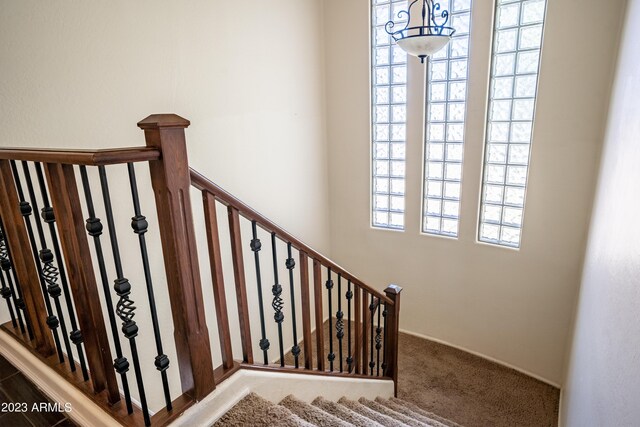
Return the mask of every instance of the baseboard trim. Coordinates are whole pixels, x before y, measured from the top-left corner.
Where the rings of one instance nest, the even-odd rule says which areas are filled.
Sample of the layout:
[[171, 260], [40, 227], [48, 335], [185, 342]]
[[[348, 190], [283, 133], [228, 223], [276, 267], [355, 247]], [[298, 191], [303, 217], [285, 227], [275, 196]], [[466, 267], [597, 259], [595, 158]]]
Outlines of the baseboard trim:
[[454, 348], [479, 357], [489, 361], [519, 372], [556, 388], [562, 390], [561, 385], [553, 381], [547, 379], [539, 375], [530, 372], [526, 370], [510, 364], [501, 360], [491, 357], [470, 349], [436, 338], [404, 329], [400, 329], [400, 332], [413, 336], [431, 341]]
[[122, 426], [79, 390], [75, 387], [71, 386], [54, 370], [42, 362], [27, 349], [7, 333], [0, 329], [0, 353], [54, 402], [63, 404], [70, 403], [73, 409], [66, 414], [75, 422], [83, 426], [108, 427], [120, 427]]

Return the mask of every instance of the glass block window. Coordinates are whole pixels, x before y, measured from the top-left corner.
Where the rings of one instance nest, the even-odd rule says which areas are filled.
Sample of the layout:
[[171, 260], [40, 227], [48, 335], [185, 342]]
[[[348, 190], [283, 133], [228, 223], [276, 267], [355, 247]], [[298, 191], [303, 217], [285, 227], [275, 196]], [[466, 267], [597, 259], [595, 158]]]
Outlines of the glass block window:
[[497, 6], [494, 33], [487, 133], [485, 141], [485, 159], [479, 233], [479, 241], [517, 248], [520, 246], [533, 124], [537, 90], [538, 77], [546, 4], [545, 0], [499, 0]]
[[424, 158], [424, 191], [422, 232], [432, 234], [457, 237], [460, 211], [463, 150], [465, 127], [467, 90], [470, 16], [471, 12], [471, 0], [440, 1], [441, 6], [450, 10], [451, 22], [456, 31], [449, 45], [430, 58], [427, 73], [426, 123]]
[[407, 8], [407, 1], [372, 0], [371, 24], [372, 46], [371, 62], [372, 70], [371, 79], [372, 87], [372, 224], [375, 228], [404, 229], [405, 196], [405, 160], [407, 100], [407, 55], [392, 40], [383, 27], [393, 17], [397, 21], [398, 12]]

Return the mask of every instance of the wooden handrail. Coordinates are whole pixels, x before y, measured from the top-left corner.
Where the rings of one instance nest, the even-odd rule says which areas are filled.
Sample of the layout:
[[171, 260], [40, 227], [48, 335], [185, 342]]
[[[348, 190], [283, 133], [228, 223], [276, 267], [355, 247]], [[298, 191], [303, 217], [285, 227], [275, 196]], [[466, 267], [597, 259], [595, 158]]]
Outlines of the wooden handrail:
[[296, 249], [305, 253], [311, 258], [320, 262], [323, 266], [331, 268], [333, 272], [340, 273], [343, 278], [349, 280], [357, 286], [388, 304], [393, 305], [393, 301], [382, 293], [367, 285], [345, 269], [323, 255], [316, 251], [270, 220], [192, 168], [190, 168], [191, 182], [194, 187], [201, 191], [207, 191], [215, 196], [215, 198], [226, 206], [230, 206], [239, 212], [240, 215], [251, 221], [256, 221], [259, 226], [270, 233], [274, 233], [282, 239], [292, 244]]
[[151, 161], [160, 159], [161, 155], [160, 150], [154, 147], [131, 147], [127, 148], [108, 149], [90, 150], [51, 149], [29, 148], [0, 148], [0, 159], [38, 162], [47, 163], [69, 164], [91, 166], [101, 166], [134, 162]]

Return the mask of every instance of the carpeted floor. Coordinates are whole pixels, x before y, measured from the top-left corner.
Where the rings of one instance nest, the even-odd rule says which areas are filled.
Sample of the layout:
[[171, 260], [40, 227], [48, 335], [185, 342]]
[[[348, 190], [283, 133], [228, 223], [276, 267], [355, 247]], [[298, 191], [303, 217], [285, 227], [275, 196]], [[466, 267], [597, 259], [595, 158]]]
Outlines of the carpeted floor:
[[[559, 389], [514, 370], [454, 348], [410, 335], [401, 333], [399, 343], [399, 374], [398, 397], [428, 411], [458, 423], [466, 427], [546, 427], [557, 426], [559, 401]], [[325, 323], [325, 350], [328, 351], [328, 323]], [[293, 365], [293, 358], [290, 353], [284, 356], [287, 365]], [[337, 341], [335, 347], [336, 358], [334, 367], [338, 369]], [[304, 362], [302, 352], [299, 359], [302, 367]], [[347, 351], [345, 346], [342, 357], [346, 358]], [[315, 346], [315, 334], [312, 339]]]
[[399, 378], [398, 397], [467, 427], [546, 427], [557, 426], [559, 399], [559, 389], [518, 372], [474, 355], [440, 344], [406, 334], [401, 334], [399, 352]]

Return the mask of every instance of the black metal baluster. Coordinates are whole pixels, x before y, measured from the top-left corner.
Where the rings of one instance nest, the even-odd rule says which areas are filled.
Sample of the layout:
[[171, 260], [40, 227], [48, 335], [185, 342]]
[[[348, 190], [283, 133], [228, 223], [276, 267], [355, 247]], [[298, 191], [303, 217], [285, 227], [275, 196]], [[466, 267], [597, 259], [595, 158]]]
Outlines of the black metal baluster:
[[261, 328], [261, 339], [259, 343], [260, 348], [263, 352], [264, 362], [266, 366], [268, 363], [268, 350], [270, 346], [269, 340], [266, 337], [266, 333], [264, 315], [262, 288], [261, 276], [260, 272], [259, 253], [261, 249], [261, 242], [257, 235], [257, 224], [255, 220], [252, 223], [252, 239], [250, 245], [251, 250], [254, 252], [258, 295], [259, 309]]
[[284, 315], [282, 311], [284, 304], [283, 300], [281, 296], [282, 292], [282, 287], [279, 283], [278, 276], [278, 268], [276, 248], [276, 236], [274, 232], [271, 233], [272, 252], [274, 276], [274, 284], [272, 288], [273, 299], [272, 302], [272, 306], [275, 312], [274, 315], [274, 319], [277, 324], [278, 328], [280, 359], [281, 368], [285, 366], [284, 355], [284, 351], [282, 331], [282, 323], [284, 319]]
[[130, 299], [131, 287], [129, 280], [124, 277], [115, 226], [106, 171], [104, 166], [98, 166], [99, 174], [103, 196], [107, 221], [117, 278], [114, 282], [114, 289], [119, 298], [116, 307], [116, 313], [122, 322], [122, 331], [125, 337], [129, 340], [142, 411], [144, 420], [146, 426], [150, 426], [150, 418], [142, 376], [139, 359], [136, 341], [135, 339], [138, 334], [139, 329], [136, 323], [133, 319], [135, 315], [135, 308], [134, 301]]
[[141, 215], [141, 210], [135, 172], [135, 168], [133, 163], [127, 163], [134, 210], [134, 216], [132, 219], [131, 226], [134, 232], [138, 235], [148, 297], [157, 352], [155, 360], [155, 365], [157, 369], [161, 374], [166, 407], [167, 410], [172, 410], [172, 403], [169, 388], [167, 372], [170, 362], [168, 356], [164, 354], [163, 349], [159, 325], [149, 261], [145, 235], [148, 230], [148, 223], [145, 216]]
[[[4, 276], [4, 274], [0, 271], [0, 284], [1, 286], [0, 295], [5, 299], [10, 316], [13, 328], [18, 327], [17, 319], [13, 307], [11, 299], [13, 295], [11, 288], [7, 287]], [[4, 235], [1, 229], [0, 231], [0, 265], [4, 266], [5, 260], [6, 258], [9, 263], [6, 253], [6, 245]], [[24, 334], [24, 326], [20, 317], [21, 330]], [[19, 311], [16, 307], [17, 314], [20, 315]]]
[[369, 351], [370, 358], [369, 365], [370, 371], [370, 375], [373, 375], [373, 369], [375, 365], [374, 358], [374, 322], [375, 310], [376, 306], [373, 294], [371, 296], [371, 302], [369, 306], [370, 314], [370, 353]]
[[[25, 222], [32, 252], [36, 267], [44, 299], [47, 316], [46, 322], [52, 332], [57, 352], [58, 358], [60, 363], [64, 363], [64, 357], [57, 327], [61, 324], [56, 315], [54, 315], [50, 299], [52, 297], [48, 291], [47, 286], [38, 254], [37, 246], [30, 218], [33, 210], [30, 204], [25, 199], [15, 161], [10, 162], [19, 197], [20, 210]], [[75, 366], [70, 356], [69, 360], [73, 370], [75, 370]], [[39, 232], [41, 241], [43, 241], [43, 234]], [[40, 224], [39, 220], [36, 220], [36, 225]], [[62, 336], [67, 340], [65, 332]]]
[[340, 372], [343, 372], [343, 348], [342, 348], [344, 333], [344, 323], [343, 319], [344, 315], [342, 309], [341, 273], [338, 273], [338, 310], [336, 313], [336, 337], [338, 341], [339, 361], [339, 366]]
[[103, 289], [116, 355], [113, 366], [116, 371], [120, 375], [128, 414], [133, 413], [133, 409], [128, 381], [126, 373], [129, 369], [129, 362], [123, 355], [119, 335], [117, 331], [117, 327], [106, 268], [103, 251], [100, 239], [103, 231], [103, 226], [100, 219], [96, 217], [93, 200], [89, 183], [86, 167], [81, 164], [80, 170], [86, 203], [88, 211], [89, 217], [86, 221], [86, 229], [89, 235], [93, 238]]
[[[21, 162], [31, 204], [36, 214], [34, 215], [37, 233], [40, 239], [41, 249], [39, 252], [39, 259], [42, 264], [42, 277], [47, 286], [47, 291], [53, 300], [58, 316], [64, 345], [66, 350], [71, 371], [75, 372], [76, 368], [73, 354], [67, 330], [65, 318], [60, 301], [62, 290], [58, 283], [58, 278], [63, 269], [60, 268], [60, 257], [59, 252], [56, 254], [58, 263], [58, 269], [53, 265], [54, 254], [48, 249], [42, 223], [43, 218], [45, 222], [49, 222], [53, 220], [53, 210], [49, 207], [48, 215], [45, 216], [45, 207], [42, 211], [42, 219], [37, 213], [38, 209], [38, 205], [31, 176], [28, 165], [26, 161]], [[83, 374], [84, 381], [88, 381], [88, 372], [82, 356]], [[48, 199], [45, 191], [41, 194], [45, 204], [48, 204]], [[72, 308], [69, 307], [69, 313], [72, 313]]]
[[288, 257], [286, 261], [285, 265], [289, 272], [290, 291], [291, 299], [292, 324], [293, 342], [293, 346], [291, 351], [294, 358], [295, 368], [299, 368], [299, 360], [300, 348], [298, 344], [297, 336], [296, 317], [295, 304], [294, 281], [294, 275], [293, 270], [295, 266], [295, 261], [292, 255], [292, 246], [289, 241], [287, 244], [287, 253]]
[[[47, 188], [40, 163], [35, 163], [36, 173], [44, 206], [41, 211], [41, 216], [45, 223], [49, 224], [49, 229], [58, 269], [56, 270], [52, 263], [53, 259], [52, 251], [46, 250], [41, 252], [41, 258], [45, 263], [43, 268], [46, 282], [53, 282], [53, 289], [58, 288], [55, 292], [60, 292], [57, 283], [57, 276], [59, 271], [62, 288], [62, 293], [65, 299], [68, 314], [72, 330], [69, 336], [71, 340], [76, 347], [83, 377], [86, 382], [89, 379], [83, 347], [83, 337], [81, 332], [78, 327], [72, 301], [65, 268], [62, 261], [62, 257], [57, 232], [55, 225], [55, 217], [53, 209], [50, 205]], [[42, 257], [51, 260], [47, 264]], [[25, 161], [22, 166], [28, 171]], [[30, 195], [33, 189], [29, 189]], [[26, 182], [29, 184], [29, 177]]]
[[381, 341], [382, 341], [381, 336], [382, 329], [380, 325], [381, 321], [381, 304], [378, 299], [377, 312], [377, 322], [375, 342], [376, 342], [375, 346], [376, 350], [376, 376], [380, 376], [380, 351], [382, 346]]
[[[332, 372], [334, 368], [333, 366], [335, 358], [335, 354], [333, 348], [333, 324], [332, 301], [332, 296], [333, 282], [331, 277], [332, 273], [330, 266], [327, 269], [328, 274], [328, 278], [325, 285], [328, 293], [328, 302], [329, 324], [329, 353], [327, 358], [329, 362], [330, 370]], [[321, 328], [318, 333], [323, 333]]]
[[11, 253], [6, 240], [4, 225], [0, 217], [0, 231], [4, 237], [4, 247], [0, 249], [0, 267], [6, 276], [14, 306], [16, 310], [16, 314], [21, 333], [25, 334], [25, 322], [28, 335], [30, 340], [34, 340], [34, 336], [23, 298], [21, 288], [13, 267]]
[[352, 369], [353, 359], [351, 349], [351, 332], [352, 328], [351, 309], [351, 301], [353, 297], [353, 293], [351, 287], [351, 281], [352, 280], [348, 279], [348, 286], [346, 294], [348, 319], [347, 335], [348, 339], [347, 340], [348, 349], [347, 347], [348, 355], [346, 360], [348, 367], [348, 372], [351, 373]]
[[385, 301], [384, 305], [384, 309], [382, 313], [383, 319], [383, 332], [385, 351], [383, 351], [383, 359], [381, 367], [384, 373], [386, 369], [386, 356], [387, 334], [387, 304]]

